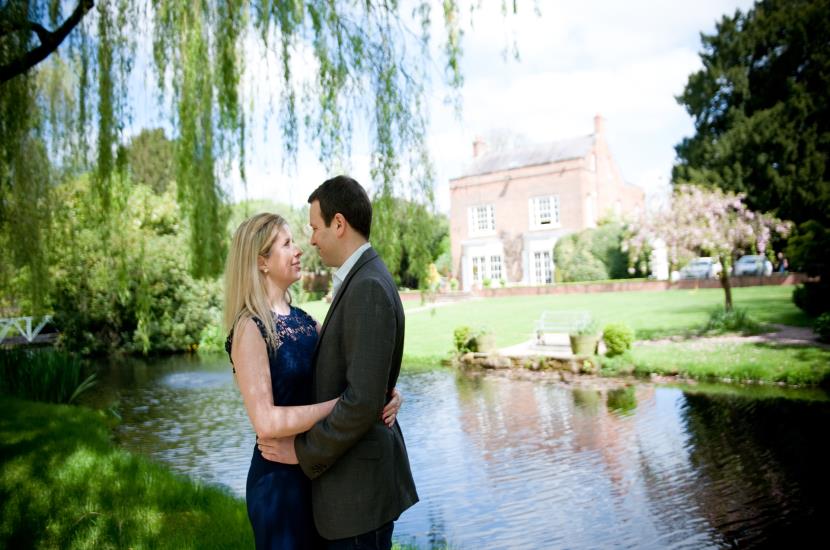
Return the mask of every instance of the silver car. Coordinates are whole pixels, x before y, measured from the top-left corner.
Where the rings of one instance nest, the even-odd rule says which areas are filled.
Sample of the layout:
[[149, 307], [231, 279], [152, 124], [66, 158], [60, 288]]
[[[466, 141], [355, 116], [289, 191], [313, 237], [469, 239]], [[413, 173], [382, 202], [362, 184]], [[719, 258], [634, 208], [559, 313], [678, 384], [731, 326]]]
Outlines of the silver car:
[[772, 264], [764, 255], [744, 255], [735, 262], [732, 272], [734, 276], [767, 276], [771, 275], [773, 268]]
[[693, 260], [680, 270], [680, 278], [685, 279], [698, 279], [715, 278], [720, 274], [722, 267], [719, 261], [711, 257], [700, 257]]

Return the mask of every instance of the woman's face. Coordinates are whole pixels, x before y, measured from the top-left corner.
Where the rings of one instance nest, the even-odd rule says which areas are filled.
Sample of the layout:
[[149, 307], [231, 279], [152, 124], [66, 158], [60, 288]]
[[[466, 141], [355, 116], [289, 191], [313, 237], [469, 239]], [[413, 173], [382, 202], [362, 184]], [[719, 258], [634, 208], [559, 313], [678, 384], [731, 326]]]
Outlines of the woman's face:
[[275, 229], [276, 237], [272, 244], [267, 257], [260, 255], [259, 264], [260, 270], [279, 287], [285, 289], [293, 283], [301, 278], [301, 264], [300, 259], [303, 251], [295, 244], [290, 228], [284, 224], [281, 228]]

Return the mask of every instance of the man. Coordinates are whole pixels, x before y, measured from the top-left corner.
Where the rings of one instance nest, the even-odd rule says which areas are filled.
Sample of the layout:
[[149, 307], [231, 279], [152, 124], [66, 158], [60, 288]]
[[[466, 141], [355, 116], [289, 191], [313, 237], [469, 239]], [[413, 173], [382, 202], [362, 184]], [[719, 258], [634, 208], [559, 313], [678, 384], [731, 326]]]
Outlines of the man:
[[404, 342], [404, 314], [396, 286], [386, 267], [369, 243], [372, 213], [371, 202], [362, 187], [352, 178], [339, 176], [326, 181], [310, 195], [311, 244], [316, 247], [324, 263], [338, 269], [333, 278], [333, 299], [320, 333], [314, 360], [314, 395], [317, 402], [341, 396], [332, 413], [309, 431], [292, 438], [259, 442], [263, 455], [270, 460], [287, 463], [298, 463], [312, 482], [312, 502], [315, 524], [320, 534], [329, 541], [328, 548], [391, 548], [393, 522], [418, 499], [401, 430], [397, 423], [390, 429], [381, 422], [381, 412], [399, 375]]

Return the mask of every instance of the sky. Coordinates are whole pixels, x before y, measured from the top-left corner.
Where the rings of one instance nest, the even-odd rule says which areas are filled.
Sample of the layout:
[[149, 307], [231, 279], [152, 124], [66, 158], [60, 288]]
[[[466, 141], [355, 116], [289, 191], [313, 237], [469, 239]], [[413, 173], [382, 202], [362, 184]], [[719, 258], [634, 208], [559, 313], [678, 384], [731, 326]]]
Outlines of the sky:
[[[465, 11], [462, 69], [465, 81], [460, 116], [446, 101], [448, 93], [438, 70], [429, 87], [430, 120], [427, 141], [435, 167], [436, 209], [446, 213], [449, 209], [449, 179], [459, 176], [472, 157], [472, 141], [478, 136], [513, 135], [520, 143], [541, 143], [593, 133], [595, 114], [604, 117], [607, 141], [625, 181], [641, 186], [652, 201], [667, 193], [676, 144], [693, 132], [693, 120], [674, 99], [683, 89], [690, 74], [700, 69], [700, 32], [711, 34], [721, 16], [750, 8], [753, 2], [742, 0], [631, 0], [537, 1], [538, 14], [532, 0], [519, 0], [519, 15], [504, 19], [500, 12], [500, 0], [483, 0], [481, 9], [475, 12], [472, 29]], [[301, 207], [313, 189], [330, 176], [317, 160], [315, 152], [302, 143], [295, 169], [283, 169], [277, 122], [262, 111], [268, 103], [266, 90], [276, 85], [264, 76], [278, 65], [276, 59], [253, 59], [244, 84], [247, 96], [254, 99], [245, 186], [233, 173], [225, 184], [232, 199], [265, 198]], [[368, 138], [365, 131], [355, 135], [348, 172], [371, 191]], [[436, 20], [433, 64], [439, 69], [442, 62], [439, 51], [442, 29]], [[503, 54], [515, 38], [521, 59], [517, 60]], [[146, 115], [136, 119], [148, 125]]]

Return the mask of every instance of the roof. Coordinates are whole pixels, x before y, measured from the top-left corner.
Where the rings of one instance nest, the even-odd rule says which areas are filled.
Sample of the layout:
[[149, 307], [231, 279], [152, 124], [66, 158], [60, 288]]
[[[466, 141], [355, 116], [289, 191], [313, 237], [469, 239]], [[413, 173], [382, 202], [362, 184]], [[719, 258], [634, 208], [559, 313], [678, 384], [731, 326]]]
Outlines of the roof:
[[566, 160], [582, 158], [589, 154], [595, 141], [595, 133], [584, 136], [524, 147], [511, 150], [493, 151], [487, 151], [482, 155], [475, 158], [465, 166], [460, 176], [456, 179], [525, 167], [548, 164]]

